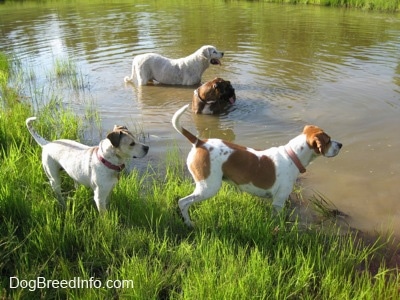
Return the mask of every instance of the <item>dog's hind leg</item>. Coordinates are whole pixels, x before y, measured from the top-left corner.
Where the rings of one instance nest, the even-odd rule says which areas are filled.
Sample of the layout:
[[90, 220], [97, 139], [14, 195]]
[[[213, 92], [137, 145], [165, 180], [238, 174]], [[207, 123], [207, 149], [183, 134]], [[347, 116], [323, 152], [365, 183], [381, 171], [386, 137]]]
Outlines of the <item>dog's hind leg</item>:
[[183, 198], [179, 200], [178, 204], [184, 221], [187, 226], [192, 227], [193, 227], [194, 224], [192, 222], [189, 215], [189, 209], [190, 205], [197, 201], [201, 201], [201, 199], [196, 199], [197, 196], [194, 193], [190, 195]]
[[135, 75], [139, 86], [144, 86], [150, 83], [153, 83], [154, 75], [153, 71], [144, 65], [141, 66], [135, 66]]
[[65, 208], [66, 206], [65, 201], [62, 196], [60, 172], [62, 168], [61, 167], [58, 163], [57, 161], [46, 155], [42, 155], [42, 162], [44, 170], [49, 180], [51, 186], [56, 195], [57, 198], [62, 207]]
[[147, 76], [141, 76], [144, 75], [139, 73], [141, 72], [137, 72], [136, 75], [137, 81], [139, 86], [143, 86], [148, 84], [149, 80]]
[[194, 203], [202, 201], [207, 199], [213, 196], [217, 193], [221, 186], [222, 182], [214, 182], [210, 184], [203, 180], [204, 181], [196, 182], [196, 187], [193, 193], [179, 200], [178, 203], [182, 216], [186, 225], [192, 228], [194, 225], [190, 218], [189, 211], [189, 207]]

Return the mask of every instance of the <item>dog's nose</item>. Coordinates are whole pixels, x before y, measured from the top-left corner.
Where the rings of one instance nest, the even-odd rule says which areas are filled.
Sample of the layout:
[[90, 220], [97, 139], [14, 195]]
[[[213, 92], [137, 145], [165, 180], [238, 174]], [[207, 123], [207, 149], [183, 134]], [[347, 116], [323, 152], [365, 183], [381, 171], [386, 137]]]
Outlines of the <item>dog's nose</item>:
[[341, 149], [343, 145], [341, 144], [343, 143], [338, 143], [339, 150], [340, 149]]
[[221, 52], [222, 58], [224, 56], [224, 52]]

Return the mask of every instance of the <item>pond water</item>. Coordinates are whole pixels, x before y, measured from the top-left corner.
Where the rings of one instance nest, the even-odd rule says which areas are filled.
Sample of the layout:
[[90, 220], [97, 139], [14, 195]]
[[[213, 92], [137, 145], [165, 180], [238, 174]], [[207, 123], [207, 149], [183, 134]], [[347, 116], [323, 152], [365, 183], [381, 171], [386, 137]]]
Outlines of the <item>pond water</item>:
[[[231, 81], [236, 91], [237, 103], [230, 113], [220, 116], [194, 116], [188, 113], [182, 118], [182, 125], [204, 137], [220, 137], [255, 148], [265, 148], [283, 144], [300, 133], [305, 124], [318, 124], [335, 139], [343, 143], [344, 147], [338, 156], [330, 159], [318, 158], [301, 177], [306, 197], [316, 191], [321, 193], [341, 211], [349, 215], [349, 224], [362, 230], [377, 231], [393, 230], [400, 234], [400, 34], [400, 19], [399, 15], [312, 6], [268, 4], [256, 1], [172, 1], [113, 1], [109, 3], [95, 1], [89, 4], [71, 3], [34, 4], [30, 3], [0, 5], [0, 51], [15, 55], [27, 69], [35, 73], [34, 88], [51, 92], [58, 87], [47, 77], [57, 58], [64, 58], [75, 61], [85, 85], [85, 92], [65, 92], [63, 102], [72, 104], [78, 114], [88, 109], [82, 98], [89, 97], [100, 115], [102, 128], [107, 131], [115, 124], [125, 124], [129, 127], [137, 126], [150, 135], [148, 142], [151, 148], [146, 163], [163, 161], [167, 150], [176, 145], [180, 148], [183, 161], [190, 147], [186, 140], [175, 132], [170, 123], [172, 115], [180, 106], [191, 102], [194, 87], [147, 86], [140, 88], [124, 83], [123, 78], [130, 74], [132, 58], [136, 55], [147, 52], [156, 52], [172, 58], [187, 56], [203, 45], [210, 44], [225, 52], [221, 66], [212, 66], [203, 74], [203, 82], [218, 76]], [[32, 80], [26, 80], [26, 86], [32, 86]]]

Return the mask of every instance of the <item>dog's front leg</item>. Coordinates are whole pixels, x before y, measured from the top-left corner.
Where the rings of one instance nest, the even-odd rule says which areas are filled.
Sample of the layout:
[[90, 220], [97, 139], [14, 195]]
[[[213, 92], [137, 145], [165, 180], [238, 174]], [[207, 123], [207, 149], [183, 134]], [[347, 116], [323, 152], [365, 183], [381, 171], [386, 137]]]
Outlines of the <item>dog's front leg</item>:
[[292, 190], [291, 186], [287, 187], [289, 188], [284, 188], [280, 187], [278, 193], [275, 194], [273, 198], [273, 202], [272, 205], [276, 213], [281, 213], [283, 210], [285, 206], [285, 203], [289, 197], [290, 194]]
[[107, 201], [108, 195], [110, 192], [110, 190], [106, 191], [101, 189], [100, 187], [96, 187], [94, 190], [94, 200], [96, 204], [97, 208], [100, 213], [106, 212], [107, 210]]

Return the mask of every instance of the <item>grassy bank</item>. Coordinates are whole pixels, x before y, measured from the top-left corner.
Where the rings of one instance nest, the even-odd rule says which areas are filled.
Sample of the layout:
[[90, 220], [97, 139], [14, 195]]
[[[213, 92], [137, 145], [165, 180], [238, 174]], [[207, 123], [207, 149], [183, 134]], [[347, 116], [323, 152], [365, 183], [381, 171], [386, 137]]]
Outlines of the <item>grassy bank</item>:
[[309, 4], [326, 6], [337, 7], [357, 8], [371, 10], [376, 10], [394, 12], [400, 10], [400, 0], [265, 0], [266, 2], [277, 3], [303, 4]]
[[[328, 234], [321, 230], [300, 227], [298, 223], [272, 217], [270, 204], [252, 196], [238, 192], [230, 186], [224, 186], [216, 198], [191, 208], [191, 215], [197, 226], [194, 230], [186, 228], [176, 211], [178, 198], [188, 194], [194, 189], [191, 179], [184, 176], [183, 158], [172, 150], [161, 166], [149, 166], [147, 171], [123, 175], [112, 193], [110, 211], [103, 216], [99, 216], [92, 200], [92, 191], [82, 187], [74, 188], [72, 182], [66, 176], [64, 185], [68, 204], [67, 211], [60, 210], [40, 164], [40, 149], [31, 138], [25, 127], [25, 119], [34, 114], [39, 117], [34, 127], [46, 138], [62, 137], [79, 139], [82, 125], [68, 108], [61, 105], [56, 98], [35, 112], [29, 96], [21, 97], [21, 92], [9, 86], [17, 72], [6, 57], [0, 54], [0, 92], [2, 109], [0, 113], [0, 274], [0, 298], [20, 299], [230, 299], [398, 299], [400, 279], [398, 273], [385, 266], [383, 248], [377, 244], [367, 246], [353, 235]], [[369, 272], [372, 263], [379, 266], [373, 273]], [[70, 288], [59, 288], [64, 283]]]

